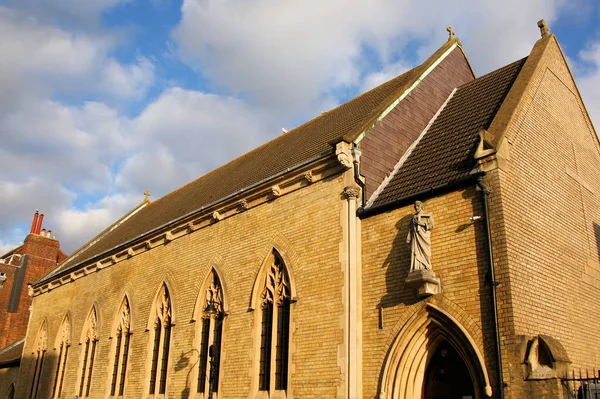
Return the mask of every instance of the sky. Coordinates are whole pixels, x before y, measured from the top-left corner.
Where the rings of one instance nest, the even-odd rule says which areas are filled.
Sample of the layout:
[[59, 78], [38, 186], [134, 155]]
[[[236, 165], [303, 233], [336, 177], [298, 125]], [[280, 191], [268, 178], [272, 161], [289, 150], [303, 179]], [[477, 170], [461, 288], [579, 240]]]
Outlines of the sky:
[[593, 122], [600, 123], [600, 3], [595, 0], [506, 0], [500, 1], [454, 0], [317, 0], [0, 0], [0, 255], [20, 244], [28, 233], [35, 209], [45, 214], [44, 227], [51, 230], [69, 254], [141, 202], [147, 189], [153, 201], [190, 181], [294, 127], [419, 64], [448, 39], [447, 25], [453, 26], [478, 77], [527, 55], [540, 34], [536, 21], [544, 17], [565, 52]]

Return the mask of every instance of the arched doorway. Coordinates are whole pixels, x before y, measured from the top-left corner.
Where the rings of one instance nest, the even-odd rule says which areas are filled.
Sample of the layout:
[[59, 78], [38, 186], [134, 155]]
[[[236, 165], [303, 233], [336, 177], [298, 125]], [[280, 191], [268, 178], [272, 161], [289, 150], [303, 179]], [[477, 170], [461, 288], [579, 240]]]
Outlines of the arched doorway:
[[404, 323], [393, 342], [384, 363], [380, 383], [380, 399], [481, 399], [492, 396], [491, 386], [483, 358], [474, 340], [463, 326], [445, 310], [428, 302]]
[[433, 354], [426, 367], [423, 397], [425, 399], [471, 399], [475, 397], [475, 389], [468, 369], [459, 354], [448, 342], [444, 341], [438, 347]]

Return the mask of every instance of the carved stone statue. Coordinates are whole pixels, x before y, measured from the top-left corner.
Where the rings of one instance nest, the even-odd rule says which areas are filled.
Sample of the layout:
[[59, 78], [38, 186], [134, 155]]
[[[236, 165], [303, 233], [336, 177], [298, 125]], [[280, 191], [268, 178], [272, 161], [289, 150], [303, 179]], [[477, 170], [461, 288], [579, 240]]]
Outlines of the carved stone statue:
[[407, 242], [410, 246], [411, 252], [411, 260], [410, 271], [423, 270], [432, 270], [431, 261], [431, 246], [430, 231], [434, 226], [434, 222], [432, 214], [423, 211], [423, 206], [421, 201], [416, 201], [414, 205], [415, 211], [410, 223], [409, 230], [407, 238]]

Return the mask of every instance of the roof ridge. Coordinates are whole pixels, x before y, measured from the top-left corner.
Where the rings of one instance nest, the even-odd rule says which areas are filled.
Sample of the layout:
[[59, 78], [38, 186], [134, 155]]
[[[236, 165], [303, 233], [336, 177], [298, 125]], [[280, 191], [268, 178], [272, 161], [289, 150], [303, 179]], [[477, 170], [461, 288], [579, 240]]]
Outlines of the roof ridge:
[[[302, 128], [317, 122], [336, 110], [342, 107], [355, 103], [371, 94], [382, 87], [388, 85], [413, 72], [427, 64], [432, 63], [436, 60], [449, 48], [456, 43], [460, 46], [460, 40], [455, 37], [442, 45], [429, 57], [422, 63], [397, 76], [396, 76], [365, 92], [311, 119], [294, 128], [283, 134], [279, 135], [251, 150], [210, 171], [166, 194], [150, 204], [150, 206], [167, 198], [193, 184], [200, 179], [206, 178], [216, 172], [235, 162], [243, 159], [258, 151], [266, 146], [282, 139], [287, 135], [291, 135], [298, 131]], [[395, 99], [401, 91], [406, 91], [405, 84], [399, 88], [387, 96], [381, 103], [387, 105], [392, 102], [390, 98]], [[356, 136], [364, 130], [365, 126], [368, 126], [373, 122], [371, 121], [358, 128]], [[380, 106], [375, 109], [372, 113], [379, 115], [382, 111]]]
[[111, 230], [112, 226], [79, 249], [76, 253], [61, 263], [62, 268], [56, 269], [53, 273], [64, 272], [66, 267], [90, 261], [99, 254], [119, 248], [131, 239], [141, 239], [155, 229], [210, 204], [214, 204], [259, 182], [267, 181], [278, 174], [286, 172], [311, 159], [333, 153], [335, 144], [341, 141], [345, 141], [364, 132], [364, 127], [370, 124], [408, 88], [419, 82], [423, 72], [435, 66], [435, 62], [443, 55], [452, 51], [460, 42], [456, 38], [446, 42], [424, 62], [408, 71], [308, 121], [286, 133], [280, 135], [212, 170], [159, 198], [126, 221], [122, 218], [118, 223], [123, 222], [119, 229]]

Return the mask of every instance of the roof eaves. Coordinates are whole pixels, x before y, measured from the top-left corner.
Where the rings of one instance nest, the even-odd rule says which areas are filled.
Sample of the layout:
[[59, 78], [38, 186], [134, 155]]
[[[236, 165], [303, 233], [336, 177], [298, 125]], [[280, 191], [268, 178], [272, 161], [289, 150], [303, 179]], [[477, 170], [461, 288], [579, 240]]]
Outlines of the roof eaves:
[[120, 248], [124, 248], [142, 238], [162, 230], [169, 226], [194, 215], [202, 211], [212, 207], [229, 199], [284, 175], [289, 172], [303, 167], [319, 160], [330, 156], [335, 153], [335, 148], [330, 151], [325, 152], [286, 169], [260, 181], [243, 188], [192, 211], [167, 222], [149, 231], [147, 231], [135, 237], [106, 250], [90, 258], [87, 258], [80, 262], [61, 270], [58, 268], [53, 272], [47, 275], [38, 281], [32, 284], [32, 288], [36, 288], [55, 278], [73, 271], [86, 264], [103, 257], [112, 252]]
[[429, 58], [415, 69], [425, 69], [419, 75], [404, 85], [385, 101], [381, 106], [376, 108], [371, 115], [363, 125], [353, 133], [348, 134], [343, 137], [343, 141], [358, 143], [387, 115], [423, 81], [452, 51], [458, 47], [462, 50], [460, 42], [457, 37], [445, 43]]

